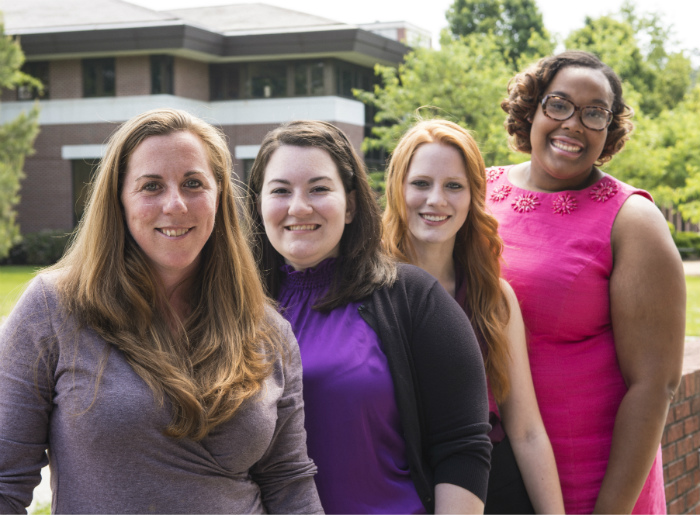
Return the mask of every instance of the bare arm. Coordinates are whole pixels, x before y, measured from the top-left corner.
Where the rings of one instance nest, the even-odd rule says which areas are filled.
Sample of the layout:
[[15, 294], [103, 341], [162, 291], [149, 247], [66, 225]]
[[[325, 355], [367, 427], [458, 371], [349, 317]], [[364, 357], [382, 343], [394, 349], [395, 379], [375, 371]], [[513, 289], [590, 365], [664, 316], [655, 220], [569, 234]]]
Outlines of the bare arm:
[[510, 362], [508, 369], [508, 378], [510, 382], [510, 392], [507, 398], [499, 407], [504, 427], [508, 436], [531, 501], [537, 513], [564, 513], [564, 504], [556, 464], [551, 445], [542, 420], [535, 395], [528, 357], [523, 319], [517, 299], [510, 285], [502, 279], [501, 284], [509, 304], [511, 316], [506, 330], [509, 344]]
[[475, 494], [468, 490], [459, 486], [447, 483], [440, 483], [435, 486], [435, 514], [482, 514], [484, 510], [484, 504]]
[[628, 389], [617, 412], [609, 461], [595, 508], [593, 513], [630, 513], [640, 493], [655, 457], [663, 431], [669, 405], [681, 379], [685, 325], [685, 283], [681, 260], [670, 235], [666, 222], [656, 207], [649, 200], [633, 194], [621, 208], [612, 230], [612, 245], [614, 262], [610, 285], [611, 314], [617, 358]]

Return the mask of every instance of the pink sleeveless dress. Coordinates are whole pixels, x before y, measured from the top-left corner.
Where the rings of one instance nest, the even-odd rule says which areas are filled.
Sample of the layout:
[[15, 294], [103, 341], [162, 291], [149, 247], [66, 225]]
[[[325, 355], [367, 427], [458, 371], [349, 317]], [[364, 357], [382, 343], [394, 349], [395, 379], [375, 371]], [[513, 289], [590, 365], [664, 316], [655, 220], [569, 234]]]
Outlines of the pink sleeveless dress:
[[[487, 205], [500, 224], [499, 231], [505, 243], [503, 274], [512, 286], [520, 302], [527, 332], [530, 363], [538, 403], [555, 455], [567, 513], [592, 513], [607, 466], [616, 414], [626, 388], [616, 357], [610, 314], [609, 281], [613, 265], [611, 230], [618, 211], [630, 195], [639, 194], [651, 200], [649, 193], [634, 188], [607, 175], [591, 187], [582, 190], [551, 193], [531, 192], [517, 187], [508, 181], [509, 167], [495, 167], [487, 170]], [[633, 513], [666, 513], [660, 446], [656, 458]]]

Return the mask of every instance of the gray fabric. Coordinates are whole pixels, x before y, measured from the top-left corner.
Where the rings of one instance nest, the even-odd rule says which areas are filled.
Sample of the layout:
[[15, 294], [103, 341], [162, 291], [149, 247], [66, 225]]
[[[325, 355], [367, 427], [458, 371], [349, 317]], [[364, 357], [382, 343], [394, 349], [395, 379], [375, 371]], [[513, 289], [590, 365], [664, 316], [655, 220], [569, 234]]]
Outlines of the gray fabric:
[[[245, 404], [232, 419], [216, 427], [202, 442], [166, 437], [161, 433], [170, 420], [169, 404], [159, 407], [146, 383], [133, 371], [121, 352], [113, 348], [90, 329], [76, 330], [72, 318], [64, 318], [50, 280], [43, 275], [33, 281], [0, 331], [0, 513], [22, 513], [32, 500], [32, 490], [40, 482], [40, 469], [46, 462], [45, 449], [49, 449], [54, 513], [311, 513], [322, 512], [313, 478], [317, 468], [307, 456], [303, 414], [301, 365], [298, 348], [288, 323], [270, 311], [291, 349], [291, 362], [285, 364], [280, 357], [259, 398]], [[95, 397], [95, 372], [106, 355], [105, 369]], [[52, 339], [55, 351], [47, 355]]]

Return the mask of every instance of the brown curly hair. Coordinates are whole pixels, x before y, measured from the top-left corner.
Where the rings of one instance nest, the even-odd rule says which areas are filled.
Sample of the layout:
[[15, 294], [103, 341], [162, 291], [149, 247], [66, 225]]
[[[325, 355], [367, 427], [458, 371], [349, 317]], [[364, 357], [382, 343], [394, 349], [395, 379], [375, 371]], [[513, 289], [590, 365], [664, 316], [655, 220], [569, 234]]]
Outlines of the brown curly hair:
[[578, 67], [600, 70], [608, 80], [614, 95], [612, 110], [613, 119], [607, 130], [607, 136], [604, 147], [595, 165], [599, 166], [611, 160], [614, 155], [622, 149], [634, 127], [631, 121], [633, 109], [625, 103], [622, 94], [621, 80], [613, 70], [596, 56], [585, 51], [567, 51], [560, 54], [543, 58], [517, 75], [509, 82], [508, 89], [509, 96], [501, 102], [501, 107], [508, 115], [504, 124], [510, 136], [510, 144], [513, 149], [526, 153], [531, 153], [530, 133], [532, 125], [531, 121], [545, 92], [558, 72], [567, 67]]

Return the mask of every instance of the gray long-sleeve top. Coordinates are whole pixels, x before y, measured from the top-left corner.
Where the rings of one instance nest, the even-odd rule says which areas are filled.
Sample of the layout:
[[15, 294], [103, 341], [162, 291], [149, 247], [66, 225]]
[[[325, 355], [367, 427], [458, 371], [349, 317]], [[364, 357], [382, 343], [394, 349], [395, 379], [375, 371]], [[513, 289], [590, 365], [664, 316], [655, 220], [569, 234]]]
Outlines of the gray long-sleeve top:
[[[147, 384], [136, 374], [123, 355], [90, 329], [75, 330], [74, 319], [64, 316], [50, 278], [41, 275], [32, 282], [0, 331], [0, 513], [22, 513], [29, 504], [49, 452], [54, 513], [322, 513], [313, 478], [317, 468], [307, 456], [303, 414], [301, 366], [297, 344], [287, 323], [273, 314], [291, 350], [291, 361], [278, 357], [272, 375], [266, 380], [261, 395], [243, 405], [233, 418], [213, 429], [201, 442], [164, 436], [163, 431], [171, 419], [169, 404], [159, 406]], [[95, 396], [95, 374], [106, 355], [106, 364]], [[53, 339], [55, 352], [46, 354]]]

